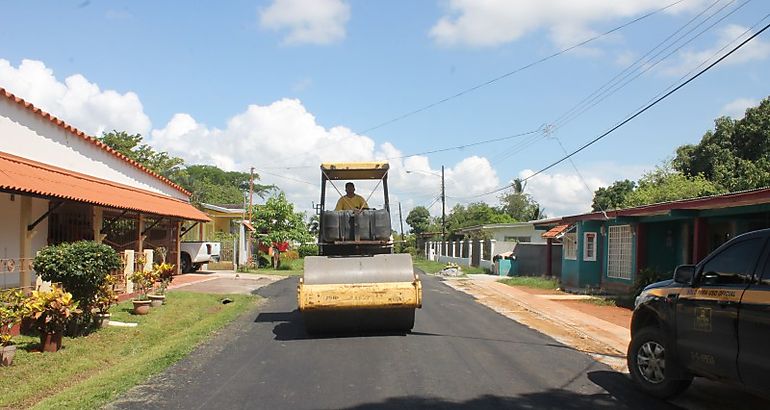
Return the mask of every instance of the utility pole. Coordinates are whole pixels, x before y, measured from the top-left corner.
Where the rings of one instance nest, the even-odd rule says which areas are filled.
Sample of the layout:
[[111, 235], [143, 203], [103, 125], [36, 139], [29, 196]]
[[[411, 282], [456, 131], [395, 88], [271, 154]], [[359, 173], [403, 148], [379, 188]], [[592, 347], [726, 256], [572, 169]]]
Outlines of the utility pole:
[[403, 251], [405, 245], [404, 238], [404, 234], [403, 221], [401, 204], [400, 202], [398, 203], [399, 207], [399, 217], [400, 221], [401, 237], [401, 251]]
[[[253, 185], [254, 169], [252, 166], [250, 169], [249, 193], [248, 214], [248, 221], [250, 225], [252, 222], [252, 215], [253, 209], [252, 205], [253, 197]], [[253, 252], [252, 245], [252, 235], [250, 231], [248, 235], [247, 248], [248, 253], [247, 258], [247, 262], [250, 266], [252, 263], [252, 256]]]
[[441, 188], [442, 210], [442, 241], [446, 241], [446, 220], [445, 222], [446, 217], [445, 206], [446, 208], [445, 186], [444, 167], [442, 164], [441, 179]]

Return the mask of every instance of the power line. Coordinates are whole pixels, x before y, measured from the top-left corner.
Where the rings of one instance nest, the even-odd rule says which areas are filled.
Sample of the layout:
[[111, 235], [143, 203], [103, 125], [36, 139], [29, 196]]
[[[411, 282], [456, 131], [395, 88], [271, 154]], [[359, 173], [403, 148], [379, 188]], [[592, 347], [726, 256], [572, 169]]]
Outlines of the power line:
[[[644, 67], [641, 71], [637, 71], [642, 65], [627, 73], [614, 84], [603, 92], [591, 99], [580, 109], [572, 115], [567, 117], [563, 116], [556, 120], [556, 128], [561, 128], [565, 125], [608, 98], [621, 89], [625, 88], [629, 84], [661, 63], [690, 43], [745, 6], [752, 0], [746, 0], [746, 1], [702, 30], [698, 33], [656, 61], [651, 62], [657, 57], [676, 43], [726, 8], [735, 1], [728, 3], [677, 39], [671, 44], [658, 52], [645, 62]], [[621, 84], [619, 83], [624, 80], [627, 80]]]
[[[695, 16], [664, 39], [638, 59], [617, 74], [612, 78], [586, 97], [551, 123], [560, 127], [569, 122], [608, 97], [613, 93], [629, 83], [626, 83], [612, 91], [612, 89], [639, 69], [654, 59], [667, 49], [671, 47], [700, 26], [734, 2], [734, 0], [729, 2], [685, 33], [676, 39], [667, 46], [651, 57], [646, 58], [691, 24], [697, 20], [716, 5], [723, 0], [716, 0]], [[641, 72], [648, 71], [650, 67]]]
[[[610, 129], [582, 146], [576, 150], [525, 178], [521, 179], [523, 183], [563, 162], [597, 142], [656, 105], [663, 100], [699, 77], [706, 72], [737, 51], [749, 42], [765, 31], [770, 28], [770, 24], [768, 24], [732, 49], [727, 53], [713, 62], [693, 76], [640, 109], [635, 113], [619, 123]], [[471, 197], [480, 197], [495, 194], [511, 187], [513, 184], [508, 184], [497, 189], [473, 196]], [[763, 21], [768, 18], [770, 14], [768, 14], [758, 21]], [[717, 55], [727, 47], [723, 47], [714, 55]], [[745, 33], [738, 37], [742, 37]]]
[[[656, 105], [663, 100], [688, 84], [693, 81], [741, 48], [750, 41], [769, 28], [770, 28], [770, 23], [742, 42], [731, 50], [726, 54], [718, 59], [684, 82], [647, 105], [643, 108], [613, 127], [609, 130], [590, 141], [574, 151], [522, 180], [526, 181], [542, 173], [568, 159], [597, 142]], [[770, 15], [763, 17], [763, 20]]]
[[449, 101], [460, 97], [497, 82], [508, 77], [549, 60], [613, 33], [665, 10], [685, 1], [686, 0], [678, 0], [670, 4], [655, 10], [623, 24], [601, 34], [595, 36], [535, 61], [503, 74], [490, 80], [481, 83], [439, 100], [393, 118], [371, 127], [367, 128], [360, 132], [362, 134], [375, 130], [425, 111]]

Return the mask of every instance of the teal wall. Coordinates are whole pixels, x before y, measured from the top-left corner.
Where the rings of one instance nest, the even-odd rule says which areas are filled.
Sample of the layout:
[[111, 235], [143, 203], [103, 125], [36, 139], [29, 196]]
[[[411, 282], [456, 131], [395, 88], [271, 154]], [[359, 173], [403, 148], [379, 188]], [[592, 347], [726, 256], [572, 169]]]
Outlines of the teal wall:
[[669, 274], [673, 275], [673, 271], [677, 266], [687, 263], [686, 250], [690, 238], [684, 237], [683, 231], [690, 223], [687, 221], [682, 220], [680, 221], [662, 222], [646, 224], [647, 233], [646, 238], [646, 266], [641, 266], [640, 269], [648, 268], [660, 273], [666, 278]]
[[[574, 288], [597, 287], [601, 284], [602, 268], [606, 251], [602, 251], [604, 238], [599, 234], [602, 224], [600, 221], [582, 221], [577, 223], [576, 231], [577, 235], [577, 259], [573, 260], [567, 259], [562, 256], [562, 285]], [[584, 237], [584, 232], [593, 232], [597, 233], [597, 256], [596, 261], [583, 261]]]

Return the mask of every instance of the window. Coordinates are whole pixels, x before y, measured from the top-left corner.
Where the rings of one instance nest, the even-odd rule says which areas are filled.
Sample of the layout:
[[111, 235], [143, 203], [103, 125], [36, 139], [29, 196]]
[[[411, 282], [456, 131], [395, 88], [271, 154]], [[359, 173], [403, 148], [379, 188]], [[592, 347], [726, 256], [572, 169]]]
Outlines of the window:
[[701, 279], [701, 283], [707, 285], [744, 284], [749, 282], [753, 273], [754, 267], [764, 242], [764, 238], [755, 238], [742, 241], [734, 244], [725, 249], [708, 261], [703, 267]]
[[583, 240], [583, 261], [596, 261], [597, 235], [595, 232], [585, 232]]
[[610, 226], [608, 232], [608, 253], [607, 257], [608, 261], [607, 276], [613, 278], [625, 279], [630, 280], [633, 266], [632, 261], [632, 229], [630, 225], [619, 225], [615, 226]]
[[577, 260], [577, 236], [575, 232], [571, 232], [565, 234], [563, 238], [563, 249], [564, 259]]

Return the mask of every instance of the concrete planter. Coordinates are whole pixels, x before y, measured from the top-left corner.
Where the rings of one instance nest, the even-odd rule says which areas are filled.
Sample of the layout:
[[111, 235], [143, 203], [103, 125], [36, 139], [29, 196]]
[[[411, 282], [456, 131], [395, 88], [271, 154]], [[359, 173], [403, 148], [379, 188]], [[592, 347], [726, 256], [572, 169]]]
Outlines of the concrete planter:
[[148, 295], [150, 302], [151, 307], [155, 308], [160, 306], [165, 303], [165, 295], [158, 295], [150, 294], [152, 295]]
[[134, 314], [139, 315], [146, 315], [149, 313], [150, 309], [150, 305], [151, 301], [149, 300], [133, 300], [132, 302], [134, 307], [134, 311], [133, 309]]
[[15, 355], [16, 351], [16, 347], [17, 346], [13, 345], [6, 346], [0, 347], [0, 366], [10, 366], [13, 362]]

